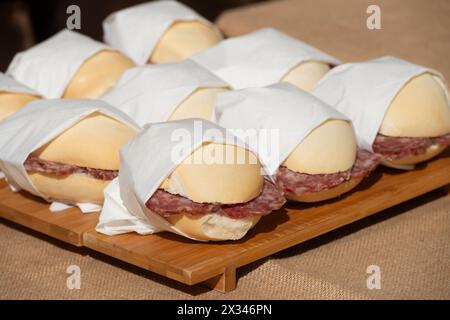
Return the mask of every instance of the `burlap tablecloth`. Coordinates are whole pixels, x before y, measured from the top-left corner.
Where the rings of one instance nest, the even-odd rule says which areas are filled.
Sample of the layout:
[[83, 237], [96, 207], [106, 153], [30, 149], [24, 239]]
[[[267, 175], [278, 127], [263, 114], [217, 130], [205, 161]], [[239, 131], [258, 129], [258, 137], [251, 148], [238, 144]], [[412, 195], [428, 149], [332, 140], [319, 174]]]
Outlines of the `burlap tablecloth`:
[[[237, 290], [224, 295], [201, 286], [190, 287], [82, 248], [76, 248], [0, 219], [0, 299], [65, 298], [108, 299], [317, 299], [406, 299], [450, 299], [450, 199], [447, 188], [438, 190], [285, 251], [269, 258], [239, 269]], [[383, 54], [392, 54], [438, 69], [450, 80], [450, 2], [445, 0], [386, 1], [337, 0], [289, 0], [270, 3], [232, 11], [222, 16], [218, 24], [229, 35], [241, 34], [262, 26], [273, 26], [300, 38], [346, 61], [364, 59]], [[382, 11], [382, 30], [367, 31], [365, 21], [367, 4], [380, 4]], [[78, 265], [81, 271], [81, 289], [68, 290], [66, 283], [68, 275], [65, 270], [71, 265]], [[369, 265], [378, 265], [381, 271], [381, 289], [368, 289], [366, 283], [368, 276], [366, 270]]]

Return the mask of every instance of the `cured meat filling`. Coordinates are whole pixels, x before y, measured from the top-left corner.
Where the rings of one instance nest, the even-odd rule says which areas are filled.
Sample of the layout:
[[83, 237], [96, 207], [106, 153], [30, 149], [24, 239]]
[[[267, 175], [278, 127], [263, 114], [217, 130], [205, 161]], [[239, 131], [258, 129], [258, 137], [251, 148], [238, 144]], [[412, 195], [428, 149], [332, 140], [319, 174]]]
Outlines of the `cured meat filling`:
[[352, 168], [346, 171], [329, 174], [308, 174], [295, 172], [283, 166], [280, 167], [276, 175], [276, 185], [287, 195], [298, 196], [317, 192], [333, 188], [346, 181], [351, 179], [362, 178], [366, 176], [378, 166], [381, 160], [381, 156], [369, 152], [364, 150], [358, 150], [356, 161]]
[[172, 194], [161, 189], [157, 190], [146, 203], [147, 208], [164, 217], [180, 213], [192, 215], [203, 215], [211, 213], [215, 213], [222, 214], [230, 218], [237, 219], [249, 217], [257, 215], [262, 216], [266, 215], [273, 211], [281, 208], [286, 201], [275, 185], [265, 179], [261, 194], [253, 200], [244, 203], [227, 205], [216, 203], [200, 203], [194, 202], [187, 198], [179, 195]]
[[83, 167], [53, 161], [45, 160], [33, 155], [29, 155], [24, 164], [25, 169], [28, 171], [40, 172], [59, 176], [63, 176], [73, 174], [85, 174], [99, 180], [112, 180], [118, 176], [118, 170], [108, 170]]
[[450, 146], [450, 134], [438, 137], [431, 138], [409, 137], [392, 137], [378, 134], [373, 145], [373, 151], [381, 155], [388, 160], [394, 160], [410, 156], [415, 156], [424, 154], [429, 147], [433, 145], [439, 146]]

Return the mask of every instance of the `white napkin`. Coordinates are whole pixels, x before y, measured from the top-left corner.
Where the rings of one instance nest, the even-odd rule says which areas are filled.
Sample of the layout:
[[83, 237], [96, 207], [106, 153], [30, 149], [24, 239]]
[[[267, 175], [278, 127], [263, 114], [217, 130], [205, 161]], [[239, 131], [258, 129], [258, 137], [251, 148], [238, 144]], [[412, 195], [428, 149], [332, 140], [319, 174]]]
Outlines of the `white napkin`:
[[[10, 77], [0, 72], [0, 93], [3, 92], [12, 93], [27, 94], [39, 96], [39, 93], [38, 93], [32, 89], [22, 84]], [[4, 174], [0, 171], [0, 180], [4, 178]]]
[[44, 98], [58, 98], [62, 96], [66, 87], [77, 71], [85, 61], [99, 51], [106, 49], [112, 49], [105, 45], [79, 33], [64, 29], [48, 39], [40, 43], [25, 51], [16, 54], [8, 68], [7, 74], [11, 76], [20, 82], [32, 88], [41, 94]]
[[[51, 140], [83, 118], [95, 112], [100, 112], [126, 124], [136, 129], [139, 129], [138, 125], [131, 119], [120, 111], [104, 102], [97, 100], [69, 99], [52, 99], [50, 100], [38, 100], [31, 102], [26, 106], [6, 119], [0, 126], [0, 169], [5, 174], [8, 183], [13, 191], [17, 191], [23, 189], [35, 195], [45, 198], [34, 186], [28, 176], [23, 164], [29, 154]], [[81, 203], [76, 205], [83, 211], [91, 211], [95, 209], [100, 209], [99, 205]], [[52, 210], [64, 209], [66, 206], [53, 205]]]
[[251, 88], [234, 91], [219, 93], [216, 98], [215, 108], [216, 120], [218, 124], [230, 130], [242, 140], [246, 142], [252, 150], [258, 154], [268, 174], [273, 175], [281, 164], [304, 138], [315, 128], [329, 119], [337, 119], [348, 120], [345, 116], [310, 94], [299, 89], [288, 83], [278, 83], [262, 88]]
[[229, 83], [236, 89], [265, 86], [278, 82], [292, 69], [302, 62], [310, 60], [322, 61], [336, 66], [340, 61], [309, 45], [274, 29], [268, 28], [264, 28], [243, 36], [227, 39], [219, 43], [215, 46], [202, 52], [195, 54], [190, 58], [214, 73]]
[[126, 53], [137, 65], [141, 65], [145, 64], [162, 36], [165, 32], [174, 22], [181, 21], [199, 21], [211, 26], [211, 22], [207, 20], [188, 7], [176, 1], [154, 1], [130, 7], [113, 13], [106, 18], [103, 23], [104, 41], [114, 47]]
[[36, 91], [25, 85], [19, 82], [7, 75], [1, 72], [0, 73], [0, 92], [18, 93], [23, 94], [27, 94], [39, 96], [41, 95]]
[[179, 234], [188, 238], [188, 236], [173, 226], [165, 219], [147, 208], [145, 204], [166, 178], [178, 165], [205, 142], [214, 142], [232, 144], [246, 147], [246, 145], [225, 129], [211, 122], [200, 119], [186, 119], [148, 125], [132, 140], [121, 148], [121, 164], [118, 180], [111, 182], [105, 190], [105, 202], [100, 217], [100, 221], [96, 228], [98, 232], [109, 235], [135, 231], [141, 234], [149, 234], [164, 230]]
[[333, 69], [322, 78], [311, 93], [346, 115], [352, 120], [356, 133], [359, 147], [373, 152], [372, 145], [377, 135], [385, 114], [391, 102], [403, 86], [412, 78], [426, 72], [432, 73], [442, 79], [444, 89], [447, 90], [443, 76], [437, 71], [421, 66], [413, 64], [395, 57], [386, 56], [364, 62], [343, 64]]
[[197, 89], [210, 87], [225, 88], [230, 87], [225, 82], [194, 62], [189, 60], [185, 60], [181, 62], [143, 66], [130, 69], [126, 71], [119, 80], [115, 87], [105, 94], [101, 99], [120, 109], [132, 118], [140, 125], [150, 123], [167, 121], [177, 107]]

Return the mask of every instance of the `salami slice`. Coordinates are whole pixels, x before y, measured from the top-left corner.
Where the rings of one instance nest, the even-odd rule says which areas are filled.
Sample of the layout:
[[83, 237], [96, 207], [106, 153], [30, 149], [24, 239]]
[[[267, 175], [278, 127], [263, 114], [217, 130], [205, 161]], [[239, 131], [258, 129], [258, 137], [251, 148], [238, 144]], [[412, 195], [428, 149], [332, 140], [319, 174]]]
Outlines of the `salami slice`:
[[36, 172], [40, 172], [54, 175], [59, 176], [64, 176], [74, 174], [85, 174], [99, 180], [112, 180], [119, 175], [117, 170], [108, 170], [92, 168], [82, 167], [53, 161], [45, 160], [33, 155], [29, 155], [24, 164], [24, 166], [27, 171]]
[[364, 150], [359, 150], [357, 154], [357, 158], [352, 168], [346, 171], [329, 174], [308, 174], [295, 172], [283, 166], [280, 167], [276, 175], [276, 184], [286, 195], [299, 196], [306, 194], [318, 192], [335, 187], [344, 182], [354, 178], [361, 178], [366, 176], [378, 166], [381, 160], [381, 156], [369, 152]]
[[427, 137], [423, 138], [419, 137], [392, 137], [378, 134], [373, 145], [373, 149], [376, 153], [380, 154], [385, 158], [389, 160], [394, 160], [406, 157], [424, 154], [430, 146], [434, 145], [441, 146], [450, 146], [450, 134], [445, 135], [438, 137], [429, 138]]
[[161, 189], [157, 190], [146, 203], [147, 208], [163, 217], [167, 217], [174, 214], [204, 215], [210, 213], [222, 214], [234, 219], [244, 218], [259, 215], [266, 215], [273, 211], [282, 207], [286, 200], [273, 183], [265, 180], [262, 192], [258, 197], [246, 203], [229, 205], [223, 205], [215, 203], [200, 203], [194, 202], [187, 198], [179, 195], [172, 194]]

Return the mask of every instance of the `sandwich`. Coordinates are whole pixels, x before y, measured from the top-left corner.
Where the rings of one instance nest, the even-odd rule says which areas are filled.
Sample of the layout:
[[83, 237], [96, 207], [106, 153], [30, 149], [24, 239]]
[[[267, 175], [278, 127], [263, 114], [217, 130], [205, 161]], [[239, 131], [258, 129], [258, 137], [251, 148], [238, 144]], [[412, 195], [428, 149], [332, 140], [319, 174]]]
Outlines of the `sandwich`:
[[88, 203], [101, 205], [104, 199], [103, 190], [109, 182], [117, 176], [120, 164], [119, 148], [137, 134], [138, 128], [128, 117], [104, 102], [95, 100], [59, 99], [34, 101], [4, 121], [0, 127], [1, 136], [0, 141], [0, 164], [10, 183], [42, 197], [47, 200], [71, 204]]
[[383, 156], [383, 164], [392, 167], [410, 166], [430, 159], [440, 154], [450, 145], [450, 108], [448, 96], [441, 80], [429, 73], [424, 73], [410, 80], [398, 93], [391, 103], [385, 115], [373, 145], [373, 151]]
[[357, 148], [355, 136], [350, 122], [338, 119], [332, 119], [326, 121], [315, 128], [301, 141], [279, 167], [276, 176], [276, 184], [284, 193], [287, 199], [303, 202], [317, 202], [335, 198], [353, 189], [378, 166], [380, 159], [372, 153]]
[[33, 90], [19, 83], [18, 82], [2, 73], [0, 73], [0, 122], [19, 110], [23, 107], [28, 103], [32, 101], [40, 98], [39, 94]]
[[129, 55], [139, 66], [147, 63], [163, 63], [180, 61], [190, 56], [213, 46], [222, 39], [220, 32], [207, 20], [188, 7], [176, 1], [152, 1], [152, 2], [136, 5], [113, 13], [103, 21], [104, 38], [105, 42]]
[[301, 41], [281, 32], [271, 28], [264, 28], [245, 35], [224, 40], [215, 46], [209, 49], [194, 55], [190, 58], [231, 84], [234, 89], [265, 86], [279, 82], [288, 82], [305, 91], [310, 91], [316, 84], [331, 68], [340, 63], [337, 59]]
[[[350, 120], [313, 96], [287, 83], [281, 83], [261, 88], [250, 88], [218, 94], [215, 107], [218, 124], [232, 131], [242, 139], [249, 140], [249, 146], [260, 149], [263, 144], [266, 148], [260, 154], [269, 174], [273, 175], [277, 185], [287, 199], [302, 202], [314, 202], [326, 200], [342, 195], [355, 187], [378, 166], [380, 160], [378, 155], [357, 148], [355, 135]], [[266, 132], [270, 139], [264, 140]]]
[[[281, 208], [285, 200], [274, 184], [264, 179], [261, 173], [261, 167], [254, 154], [247, 150], [237, 146], [211, 143], [205, 144], [195, 151], [182, 163], [178, 166], [147, 201], [146, 205], [149, 210], [164, 217], [175, 227], [187, 235], [200, 240], [236, 240], [241, 238], [258, 222], [261, 217]], [[210, 164], [205, 161], [194, 163], [193, 159], [199, 158], [204, 159], [202, 155], [211, 153], [223, 155], [224, 159], [230, 154], [242, 154], [244, 159], [248, 159], [247, 163], [226, 163]]]
[[[171, 230], [197, 240], [211, 241], [234, 240], [242, 238], [262, 217], [283, 206], [285, 199], [274, 183], [263, 176], [261, 165], [256, 155], [243, 144], [236, 144], [233, 139], [222, 141], [200, 141], [198, 147], [188, 145], [181, 148], [185, 150], [179, 160], [174, 160], [173, 155], [176, 150], [180, 151], [180, 145], [172, 139], [177, 130], [184, 132], [183, 137], [188, 138], [191, 131], [200, 128], [206, 136], [209, 129], [217, 135], [226, 131], [211, 122], [199, 119], [184, 120], [153, 124], [144, 128], [137, 137], [124, 146], [121, 151], [121, 167], [119, 175], [120, 192], [123, 203], [126, 208], [140, 212], [152, 221], [163, 219], [169, 225]], [[141, 168], [146, 166], [151, 158], [154, 172], [143, 172]], [[159, 154], [154, 154], [155, 146], [160, 148]], [[139, 205], [135, 202], [138, 198]]]
[[114, 86], [118, 79], [126, 69], [134, 66], [133, 62], [123, 54], [118, 51], [79, 33], [67, 30], [62, 30], [57, 34], [25, 51], [18, 53], [8, 67], [7, 74], [38, 92], [45, 98], [97, 98]]
[[393, 57], [383, 57], [364, 62], [339, 66], [323, 79], [313, 92], [317, 96], [344, 113], [353, 120], [361, 147], [379, 154], [382, 158], [382, 163], [387, 166], [402, 169], [412, 169], [414, 165], [432, 158], [438, 155], [450, 145], [450, 109], [448, 89], [442, 76], [436, 72]]

